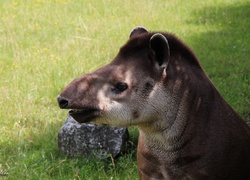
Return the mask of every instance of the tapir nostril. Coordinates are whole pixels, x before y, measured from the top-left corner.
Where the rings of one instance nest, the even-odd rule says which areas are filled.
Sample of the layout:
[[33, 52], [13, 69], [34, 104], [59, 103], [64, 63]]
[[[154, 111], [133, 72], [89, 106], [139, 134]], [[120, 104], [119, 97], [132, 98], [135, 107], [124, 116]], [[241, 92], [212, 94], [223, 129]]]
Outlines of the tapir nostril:
[[65, 99], [59, 96], [58, 99], [57, 97], [58, 103], [60, 108], [67, 108], [69, 103], [68, 100]]

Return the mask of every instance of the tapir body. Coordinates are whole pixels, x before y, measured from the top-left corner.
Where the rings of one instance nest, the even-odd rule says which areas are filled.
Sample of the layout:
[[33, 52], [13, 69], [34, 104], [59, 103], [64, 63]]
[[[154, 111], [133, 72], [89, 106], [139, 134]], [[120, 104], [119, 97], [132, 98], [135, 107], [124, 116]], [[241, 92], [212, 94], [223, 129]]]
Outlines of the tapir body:
[[89, 74], [84, 75], [76, 79], [67, 86], [58, 97], [60, 108], [73, 109], [68, 113], [81, 123], [89, 122], [119, 126], [127, 126], [136, 125], [139, 130], [139, 139], [137, 151], [138, 171], [140, 179], [234, 179], [238, 180], [250, 179], [250, 128], [222, 97], [213, 85], [201, 67], [194, 53], [180, 40], [172, 34], [166, 33], [148, 32], [144, 27], [137, 27], [131, 32], [129, 40], [120, 50], [118, 54], [111, 63]]

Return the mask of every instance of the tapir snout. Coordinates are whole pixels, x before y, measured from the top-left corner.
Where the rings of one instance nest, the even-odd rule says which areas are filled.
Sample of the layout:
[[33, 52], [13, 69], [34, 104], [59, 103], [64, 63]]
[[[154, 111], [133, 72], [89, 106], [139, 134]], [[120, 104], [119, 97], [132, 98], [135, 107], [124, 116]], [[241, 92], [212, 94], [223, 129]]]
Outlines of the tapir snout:
[[90, 121], [97, 117], [101, 115], [101, 110], [99, 106], [99, 100], [97, 99], [98, 93], [101, 89], [102, 83], [105, 80], [101, 77], [97, 79], [97, 73], [91, 73], [93, 74], [88, 74], [80, 77], [75, 80], [68, 85], [62, 93], [58, 96], [57, 100], [60, 108], [65, 109], [71, 109], [68, 114], [70, 115], [76, 120], [80, 123], [85, 123]]
[[59, 95], [57, 99], [59, 107], [62, 109], [66, 109], [68, 107], [69, 101], [66, 99], [60, 96]]
[[[100, 110], [96, 108], [87, 107], [84, 109], [85, 108], [71, 110], [69, 111], [69, 115], [71, 116], [80, 123], [86, 123], [92, 120], [100, 115]], [[70, 108], [68, 100], [63, 98], [60, 96], [58, 96], [58, 101], [59, 107], [63, 109], [67, 109]]]

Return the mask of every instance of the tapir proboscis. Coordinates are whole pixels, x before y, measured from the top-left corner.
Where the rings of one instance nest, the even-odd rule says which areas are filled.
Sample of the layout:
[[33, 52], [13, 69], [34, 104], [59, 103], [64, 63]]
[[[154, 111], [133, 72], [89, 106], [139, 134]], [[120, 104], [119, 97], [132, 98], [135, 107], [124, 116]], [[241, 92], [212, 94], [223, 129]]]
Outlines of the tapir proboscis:
[[83, 75], [70, 83], [61, 93], [58, 97], [59, 106], [64, 109], [70, 109], [69, 114], [80, 123], [90, 122], [115, 126], [127, 126], [136, 125], [139, 130], [139, 137], [137, 151], [138, 172], [140, 179], [193, 179], [202, 180], [206, 179], [235, 180], [250, 180], [250, 128], [247, 124], [230, 106], [218, 92], [202, 68], [197, 58], [190, 48], [175, 36], [169, 33], [149, 32], [144, 27], [136, 27], [130, 34], [129, 40], [119, 51], [118, 55], [108, 64], [91, 73]]

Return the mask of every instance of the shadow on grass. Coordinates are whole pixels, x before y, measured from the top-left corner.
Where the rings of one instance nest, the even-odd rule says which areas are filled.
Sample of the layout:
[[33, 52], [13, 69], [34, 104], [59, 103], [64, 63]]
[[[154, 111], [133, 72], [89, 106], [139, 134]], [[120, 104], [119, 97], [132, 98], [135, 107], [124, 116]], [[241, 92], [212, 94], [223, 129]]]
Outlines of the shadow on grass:
[[134, 128], [130, 130], [131, 136], [131, 141], [132, 145], [128, 152], [115, 159], [108, 157], [103, 157], [102, 159], [85, 157], [71, 158], [64, 154], [60, 153], [57, 144], [57, 135], [65, 119], [59, 122], [54, 122], [49, 124], [41, 130], [39, 134], [35, 133], [25, 139], [18, 141], [13, 140], [0, 144], [0, 151], [3, 158], [0, 162], [1, 166], [0, 167], [2, 171], [8, 173], [8, 179], [51, 179], [49, 178], [58, 179], [109, 179], [110, 176], [118, 179], [122, 177], [126, 177], [126, 174], [130, 174], [132, 180], [137, 177], [136, 166], [136, 158], [137, 132]]
[[249, 121], [250, 107], [250, 52], [250, 35], [249, 31], [250, 27], [250, 3], [244, 2], [246, 3], [237, 3], [220, 7], [208, 7], [194, 11], [187, 24], [203, 29], [200, 33], [196, 33], [189, 36], [189, 45], [193, 48], [206, 72], [222, 95], [226, 100], [245, 120]]

